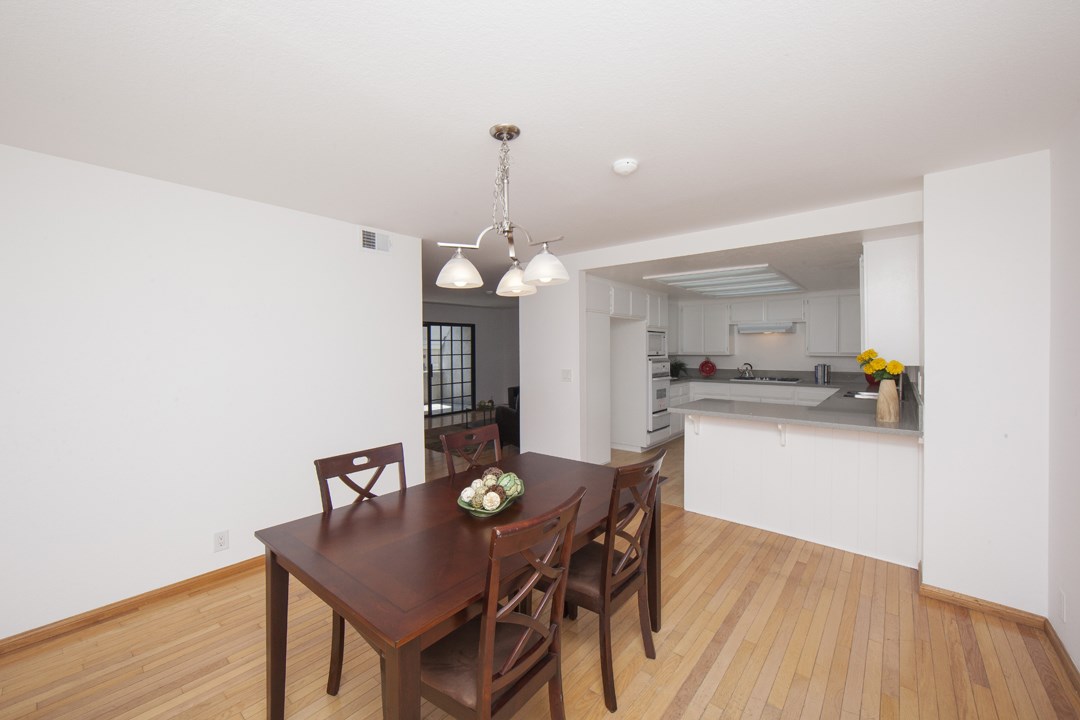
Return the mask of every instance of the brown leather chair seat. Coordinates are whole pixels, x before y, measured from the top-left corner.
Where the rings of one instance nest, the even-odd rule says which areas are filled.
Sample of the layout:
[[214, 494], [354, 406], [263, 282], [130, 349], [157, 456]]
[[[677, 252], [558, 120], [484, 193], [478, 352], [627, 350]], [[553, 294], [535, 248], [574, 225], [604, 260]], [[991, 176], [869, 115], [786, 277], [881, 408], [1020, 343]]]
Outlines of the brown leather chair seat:
[[574, 552], [569, 570], [567, 582], [566, 599], [571, 605], [591, 607], [596, 605], [601, 598], [603, 563], [605, 548], [604, 543], [594, 541]]
[[[421, 660], [421, 676], [423, 684], [437, 690], [466, 707], [475, 709], [477, 705], [477, 677], [480, 671], [480, 648], [481, 618], [477, 617], [455, 632], [424, 650]], [[510, 655], [521, 637], [521, 626], [496, 626], [493, 667], [500, 667]], [[499, 699], [503, 693], [495, 692], [492, 699], [494, 705], [498, 705]]]

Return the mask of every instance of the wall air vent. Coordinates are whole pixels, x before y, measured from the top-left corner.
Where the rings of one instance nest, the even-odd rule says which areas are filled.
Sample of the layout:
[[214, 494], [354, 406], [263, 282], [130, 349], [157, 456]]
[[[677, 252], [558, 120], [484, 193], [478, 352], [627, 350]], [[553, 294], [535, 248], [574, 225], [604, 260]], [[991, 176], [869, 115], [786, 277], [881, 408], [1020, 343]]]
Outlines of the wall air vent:
[[366, 229], [362, 231], [362, 248], [370, 250], [377, 250], [387, 252], [390, 250], [390, 239], [388, 235], [384, 233], [378, 233]]

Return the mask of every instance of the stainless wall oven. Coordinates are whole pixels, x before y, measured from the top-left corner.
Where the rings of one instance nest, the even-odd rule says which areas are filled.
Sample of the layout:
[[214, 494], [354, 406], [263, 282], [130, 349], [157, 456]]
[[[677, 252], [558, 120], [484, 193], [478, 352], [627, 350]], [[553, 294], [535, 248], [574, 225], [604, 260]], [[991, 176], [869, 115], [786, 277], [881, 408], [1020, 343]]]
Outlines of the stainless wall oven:
[[670, 426], [670, 419], [668, 411], [668, 399], [670, 387], [670, 362], [665, 358], [650, 358], [648, 362], [648, 373], [649, 393], [647, 407], [647, 432], [654, 432]]

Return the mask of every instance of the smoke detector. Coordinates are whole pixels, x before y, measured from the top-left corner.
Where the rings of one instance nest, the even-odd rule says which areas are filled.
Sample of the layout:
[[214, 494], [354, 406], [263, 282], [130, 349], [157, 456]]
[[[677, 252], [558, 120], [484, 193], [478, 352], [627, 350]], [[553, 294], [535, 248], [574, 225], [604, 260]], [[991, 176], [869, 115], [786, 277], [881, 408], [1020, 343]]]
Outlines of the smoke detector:
[[612, 168], [615, 173], [621, 176], [627, 176], [635, 172], [638, 168], [638, 160], [630, 158], [626, 158], [614, 161]]

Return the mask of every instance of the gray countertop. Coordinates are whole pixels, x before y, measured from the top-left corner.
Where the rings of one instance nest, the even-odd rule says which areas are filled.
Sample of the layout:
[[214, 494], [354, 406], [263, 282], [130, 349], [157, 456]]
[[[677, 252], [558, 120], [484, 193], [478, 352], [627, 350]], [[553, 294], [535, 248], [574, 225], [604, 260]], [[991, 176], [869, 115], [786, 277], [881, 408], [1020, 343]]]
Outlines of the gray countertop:
[[[876, 419], [876, 400], [843, 397], [847, 391], [869, 389], [858, 373], [837, 373], [829, 385], [814, 385], [812, 373], [809, 378], [788, 387], [836, 388], [837, 392], [817, 406], [812, 407], [738, 400], [705, 399], [670, 408], [670, 412], [679, 414], [720, 417], [743, 420], [795, 424], [918, 437], [922, 437], [921, 404], [913, 387], [905, 386], [905, 396], [901, 404], [901, 417], [899, 422], [891, 425], [879, 424]], [[727, 373], [724, 377], [700, 378], [694, 377], [677, 379], [672, 383], [701, 382], [729, 382], [734, 375]], [[806, 373], [792, 372], [756, 372], [754, 374], [789, 377], [802, 377]], [[731, 383], [743, 385], [754, 385], [751, 383]], [[778, 386], [770, 382], [761, 385]]]

